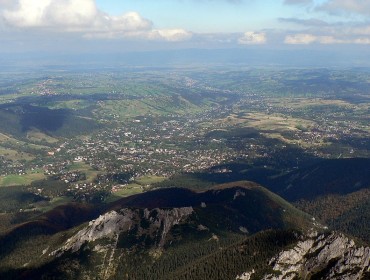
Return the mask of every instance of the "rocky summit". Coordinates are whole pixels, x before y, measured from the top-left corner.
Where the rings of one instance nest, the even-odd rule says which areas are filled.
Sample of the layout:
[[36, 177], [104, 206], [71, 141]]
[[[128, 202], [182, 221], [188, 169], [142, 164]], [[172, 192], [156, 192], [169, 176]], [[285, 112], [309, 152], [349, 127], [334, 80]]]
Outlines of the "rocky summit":
[[[158, 209], [159, 208], [150, 210], [146, 209], [142, 210], [134, 210], [126, 208], [119, 211], [112, 211], [100, 216], [95, 220], [92, 221], [75, 235], [68, 239], [64, 246], [57, 250], [52, 252], [51, 255], [59, 256], [64, 252], [69, 251], [76, 252], [86, 243], [105, 238], [118, 239], [119, 235], [132, 229], [137, 221], [143, 222], [144, 221], [148, 222], [150, 225], [146, 232], [142, 227], [138, 227], [138, 234], [144, 235], [144, 233], [156, 231], [161, 237], [158, 246], [160, 247], [164, 245], [166, 236], [172, 227], [173, 226], [178, 224], [193, 212], [192, 207], [185, 207], [181, 208], [176, 208], [168, 210]], [[159, 234], [158, 232], [161, 227], [161, 231]]]
[[[282, 280], [305, 279], [349, 280], [365, 279], [369, 276], [370, 268], [369, 264], [370, 260], [370, 247], [357, 247], [354, 241], [339, 233], [334, 232], [322, 234], [315, 232], [311, 232], [302, 240], [298, 242], [294, 248], [287, 250], [281, 252], [270, 260], [269, 264], [275, 273], [265, 275], [262, 280]], [[243, 273], [235, 279], [239, 280], [247, 280], [251, 279], [256, 270]]]

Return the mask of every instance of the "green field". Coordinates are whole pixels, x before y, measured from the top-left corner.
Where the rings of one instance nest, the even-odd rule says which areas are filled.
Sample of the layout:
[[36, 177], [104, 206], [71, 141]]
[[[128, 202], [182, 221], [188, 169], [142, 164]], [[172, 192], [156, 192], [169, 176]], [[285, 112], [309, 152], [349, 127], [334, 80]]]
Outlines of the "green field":
[[38, 142], [42, 141], [48, 143], [53, 144], [59, 141], [57, 139], [46, 134], [38, 131], [29, 131], [27, 134], [27, 139], [31, 141]]
[[28, 185], [35, 181], [44, 179], [46, 178], [44, 174], [40, 173], [32, 173], [34, 174], [18, 175], [14, 175], [0, 176], [0, 187], [17, 186], [24, 185]]
[[28, 161], [33, 159], [34, 158], [31, 154], [14, 150], [12, 149], [6, 148], [2, 148], [0, 145], [0, 156], [2, 156], [8, 159], [13, 160], [24, 160]]
[[121, 198], [126, 197], [133, 195], [142, 193], [143, 192], [143, 188], [141, 185], [134, 183], [126, 185], [124, 188], [123, 188], [113, 193], [112, 193], [107, 197], [106, 202], [109, 203], [117, 200]]
[[142, 186], [150, 185], [155, 183], [159, 183], [165, 180], [166, 179], [165, 177], [157, 176], [144, 176], [135, 180], [135, 184], [136, 183]]
[[[41, 205], [36, 204], [34, 205], [37, 210], [44, 212], [50, 211], [51, 210], [58, 206], [67, 204], [68, 203], [73, 201], [74, 200], [70, 197], [62, 196], [58, 197], [56, 197], [52, 199], [47, 203], [39, 204]], [[34, 210], [33, 208], [32, 211]]]
[[106, 201], [108, 203], [119, 199], [123, 197], [126, 197], [144, 192], [146, 187], [147, 187], [153, 184], [163, 182], [167, 178], [159, 176], [149, 175], [147, 176], [143, 176], [138, 178], [130, 184], [126, 185], [117, 191], [109, 195]]
[[79, 171], [86, 174], [86, 182], [91, 182], [96, 178], [99, 173], [99, 172], [95, 170], [89, 165], [83, 162], [75, 162], [69, 166], [68, 169], [71, 171]]

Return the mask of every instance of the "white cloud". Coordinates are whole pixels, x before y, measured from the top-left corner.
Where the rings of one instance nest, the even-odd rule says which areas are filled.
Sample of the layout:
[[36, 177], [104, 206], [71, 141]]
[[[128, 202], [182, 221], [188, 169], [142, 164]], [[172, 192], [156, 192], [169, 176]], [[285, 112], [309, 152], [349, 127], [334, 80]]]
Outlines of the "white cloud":
[[322, 20], [314, 18], [307, 19], [295, 18], [280, 18], [278, 19], [280, 22], [287, 23], [292, 23], [297, 25], [315, 27], [325, 27], [329, 25], [330, 24]]
[[81, 32], [86, 31], [97, 31], [101, 32], [106, 31], [123, 31], [142, 30], [150, 29], [152, 24], [149, 20], [145, 19], [135, 12], [126, 13], [120, 16], [111, 16], [98, 10], [94, 0], [41, 0], [35, 1], [23, 0], [19, 0], [18, 4], [15, 9], [5, 9], [2, 15], [9, 26], [21, 28], [39, 28], [52, 29], [66, 31], [77, 31]]
[[193, 34], [182, 29], [153, 29], [153, 23], [136, 12], [129, 12], [116, 17], [105, 13], [99, 10], [96, 5], [95, 0], [17, 0], [12, 6], [8, 0], [0, 0], [0, 11], [5, 22], [10, 28], [17, 28], [21, 30], [26, 30], [30, 28], [50, 31], [67, 32], [77, 32], [82, 33], [84, 38], [133, 38], [154, 40], [177, 41], [186, 40], [190, 38]]
[[313, 0], [285, 0], [284, 3], [284, 4], [289, 5], [304, 5], [313, 4]]
[[104, 18], [104, 22], [100, 24], [100, 27], [98, 24], [98, 27], [106, 28], [113, 31], [129, 31], [146, 30], [150, 30], [152, 26], [152, 22], [148, 20], [143, 18], [141, 15], [136, 12], [129, 12], [120, 16], [109, 16], [105, 15]]
[[252, 44], [265, 44], [267, 40], [266, 35], [267, 34], [263, 33], [250, 31], [249, 32], [245, 32], [243, 36], [238, 39], [238, 43], [241, 44], [247, 45]]
[[287, 35], [285, 38], [284, 43], [289, 44], [310, 44], [314, 43], [327, 44], [334, 44], [345, 43], [347, 42], [336, 38], [333, 36], [329, 36], [327, 35], [323, 36], [319, 36], [311, 34], [295, 34], [293, 35]]
[[189, 39], [192, 37], [192, 33], [189, 32], [183, 29], [163, 29], [161, 30], [154, 30], [150, 33], [149, 37], [153, 39], [163, 39], [167, 41], [172, 41], [172, 42], [188, 40]]
[[[317, 16], [321, 16], [321, 18], [310, 18], [306, 19], [294, 18], [280, 18], [280, 22], [295, 23], [293, 24], [304, 26], [300, 31], [296, 31], [296, 34], [291, 34], [292, 32], [287, 31], [288, 35], [284, 35], [286, 44], [350, 44], [354, 45], [358, 44], [362, 44], [366, 45], [370, 44], [370, 26], [369, 22], [370, 10], [370, 0], [327, 0], [323, 1], [316, 1], [316, 8], [311, 11], [316, 11], [324, 12], [334, 17], [330, 17], [321, 13], [317, 13]], [[285, 0], [285, 3], [289, 2], [290, 4], [302, 2], [299, 0]], [[325, 17], [328, 21], [322, 21]], [[338, 21], [333, 21], [334, 18]]]
[[14, 0], [0, 0], [0, 9], [3, 8], [8, 8], [14, 6], [15, 2]]
[[134, 30], [120, 31], [118, 30], [106, 32], [93, 32], [85, 34], [83, 38], [92, 39], [109, 39], [126, 38], [137, 39], [154, 40], [158, 41], [162, 40], [166, 41], [173, 42], [185, 41], [191, 38], [193, 34], [183, 29], [150, 29], [148, 30]]
[[362, 25], [364, 26], [360, 26], [354, 27], [351, 31], [352, 33], [362, 35], [370, 35], [370, 25]]
[[85, 26], [93, 23], [99, 13], [93, 0], [43, 0], [34, 1], [24, 0], [19, 0], [18, 5], [13, 9], [4, 9], [3, 16], [5, 20], [9, 25], [17, 27], [56, 27], [65, 26], [70, 27]]
[[[305, 19], [295, 18], [280, 18], [280, 22], [295, 23], [294, 29], [290, 31], [265, 29], [261, 32], [232, 33], [194, 34], [181, 28], [157, 29], [153, 23], [136, 12], [128, 12], [118, 16], [111, 15], [99, 10], [96, 4], [96, 0], [0, 0], [0, 30], [8, 31], [21, 35], [25, 32], [32, 31], [36, 34], [43, 30], [45, 34], [74, 33], [70, 36], [99, 39], [122, 39], [126, 38], [138, 40], [146, 40], [176, 42], [188, 40], [192, 38], [191, 42], [199, 46], [214, 45], [229, 45], [237, 43], [244, 45], [279, 44], [283, 43], [288, 44], [338, 44], [342, 43], [367, 44], [370, 33], [370, 28], [369, 24], [345, 21], [335, 22], [326, 22], [318, 18], [309, 18]], [[322, 4], [317, 8], [328, 12], [349, 11], [363, 14], [370, 13], [370, 0], [326, 0], [326, 4]], [[285, 0], [284, 4], [314, 4], [313, 0]], [[305, 26], [299, 31], [292, 31], [297, 30], [297, 26]], [[9, 30], [6, 30], [4, 22]]]
[[352, 13], [368, 15], [370, 14], [370, 1], [368, 0], [330, 0], [318, 7], [318, 10], [323, 10], [330, 13], [336, 14], [340, 13], [345, 14]]
[[354, 40], [353, 39], [353, 43], [358, 44], [367, 44], [365, 45], [369, 44], [370, 46], [370, 38], [358, 38]]
[[289, 44], [310, 44], [316, 41], [318, 37], [311, 34], [296, 34], [294, 35], [287, 35], [285, 38], [284, 43]]
[[343, 38], [338, 38], [330, 35], [326, 35], [322, 36], [323, 35], [303, 34], [296, 34], [292, 35], [286, 35], [284, 43], [289, 44], [295, 45], [298, 44], [310, 44], [314, 43], [323, 44], [370, 44], [370, 37], [356, 37], [356, 35], [354, 35], [351, 39], [348, 35]]
[[346, 41], [338, 39], [333, 36], [318, 36], [317, 38], [317, 42], [323, 44], [337, 44], [346, 43]]

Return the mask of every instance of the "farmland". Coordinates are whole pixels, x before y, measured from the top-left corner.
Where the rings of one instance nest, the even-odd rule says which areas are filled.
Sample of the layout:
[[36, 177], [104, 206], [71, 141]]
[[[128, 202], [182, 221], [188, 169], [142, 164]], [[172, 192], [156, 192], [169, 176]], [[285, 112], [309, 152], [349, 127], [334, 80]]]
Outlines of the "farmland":
[[254, 174], [263, 170], [279, 175], [322, 159], [369, 157], [370, 116], [369, 111], [370, 99], [368, 93], [370, 89], [369, 77], [367, 70], [285, 69], [262, 68], [258, 69], [241, 69], [232, 68], [218, 69], [178, 68], [157, 70], [145, 69], [85, 72], [50, 72], [46, 75], [33, 73], [25, 80], [21, 74], [11, 73], [11, 83], [5, 79], [0, 81], [0, 183], [3, 187], [37, 184], [41, 182], [61, 182], [66, 185], [60, 195], [71, 197], [76, 200], [105, 199], [111, 194], [118, 197], [134, 194], [165, 183], [167, 179], [198, 173], [228, 174], [230, 170], [221, 166], [237, 162], [248, 166], [243, 174]]

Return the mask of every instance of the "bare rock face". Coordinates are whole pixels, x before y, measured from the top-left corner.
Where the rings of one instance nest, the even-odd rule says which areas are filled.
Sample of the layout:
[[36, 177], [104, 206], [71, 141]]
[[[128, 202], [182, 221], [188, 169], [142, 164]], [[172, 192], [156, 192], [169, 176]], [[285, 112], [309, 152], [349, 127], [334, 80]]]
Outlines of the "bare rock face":
[[185, 217], [189, 216], [193, 211], [193, 207], [184, 207], [182, 208], [174, 208], [170, 210], [158, 209], [154, 209], [155, 212], [156, 210], [157, 215], [155, 217], [151, 217], [151, 213], [153, 210], [151, 211], [145, 209], [144, 213], [144, 217], [148, 220], [158, 228], [159, 228], [162, 224], [163, 228], [159, 245], [161, 247], [165, 244], [165, 239], [168, 233], [173, 226], [179, 224], [181, 220]]
[[343, 280], [346, 279], [351, 280], [362, 279], [365, 273], [370, 271], [369, 263], [370, 261], [370, 247], [363, 247], [357, 248], [354, 242], [342, 234], [334, 232], [328, 235], [323, 234], [319, 235], [316, 233], [312, 234], [306, 239], [300, 242], [292, 249], [280, 253], [270, 261], [270, 264], [277, 273], [276, 275], [270, 274], [265, 276], [263, 280], [277, 280], [294, 279], [297, 277], [300, 279], [309, 279], [314, 275], [320, 279], [339, 279]]
[[[54, 255], [59, 256], [68, 251], [77, 252], [85, 243], [95, 241], [103, 238], [116, 239], [117, 241], [119, 234], [129, 231], [143, 219], [147, 221], [151, 230], [157, 231], [161, 230], [160, 234], [161, 238], [158, 246], [161, 247], [165, 244], [167, 234], [173, 226], [178, 224], [187, 217], [193, 213], [193, 207], [182, 207], [184, 208], [164, 209], [158, 209], [158, 208], [150, 210], [146, 209], [142, 210], [125, 208], [118, 211], [111, 211], [99, 217], [95, 220], [90, 221], [88, 225], [69, 238], [63, 246], [49, 255]], [[138, 234], [144, 234], [145, 230], [139, 227]]]
[[252, 276], [255, 272], [253, 269], [251, 272], [246, 272], [242, 274], [237, 276], [236, 279], [237, 280], [250, 280]]
[[[370, 253], [370, 249], [362, 247], [361, 248], [355, 249], [350, 250], [344, 257], [340, 259], [337, 263], [332, 269], [329, 275], [328, 279], [341, 280], [345, 280], [360, 279], [363, 273], [363, 272], [370, 271], [369, 265]], [[351, 271], [355, 267], [362, 269], [356, 274]], [[358, 278], [354, 278], [355, 275]]]

